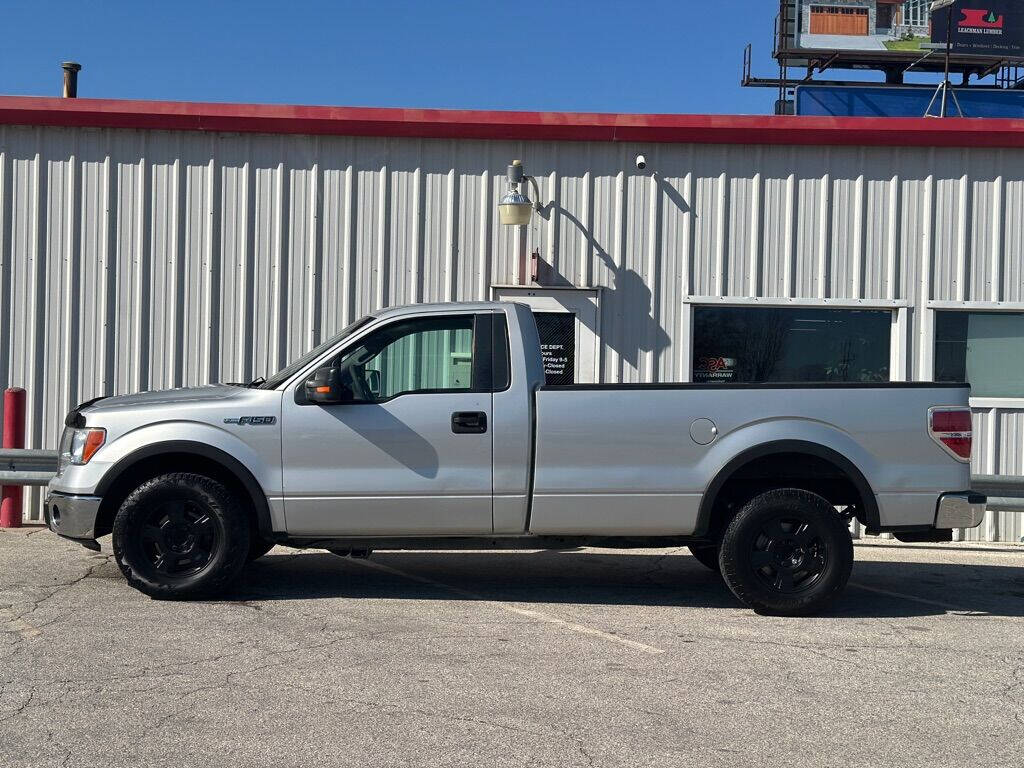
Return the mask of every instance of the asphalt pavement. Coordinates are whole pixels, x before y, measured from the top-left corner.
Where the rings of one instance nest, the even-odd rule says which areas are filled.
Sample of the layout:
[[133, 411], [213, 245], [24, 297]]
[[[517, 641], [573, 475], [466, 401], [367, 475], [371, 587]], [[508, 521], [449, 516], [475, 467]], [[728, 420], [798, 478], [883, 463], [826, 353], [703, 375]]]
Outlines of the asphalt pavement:
[[108, 550], [98, 555], [44, 531], [0, 532], [0, 766], [537, 766], [992, 766], [1021, 764], [1024, 739], [1024, 547], [857, 545], [852, 585], [828, 615], [797, 619], [761, 617], [737, 605], [720, 580], [682, 550], [630, 551], [376, 553], [367, 561], [278, 547], [251, 567], [224, 600], [184, 603], [154, 601], [127, 587]]

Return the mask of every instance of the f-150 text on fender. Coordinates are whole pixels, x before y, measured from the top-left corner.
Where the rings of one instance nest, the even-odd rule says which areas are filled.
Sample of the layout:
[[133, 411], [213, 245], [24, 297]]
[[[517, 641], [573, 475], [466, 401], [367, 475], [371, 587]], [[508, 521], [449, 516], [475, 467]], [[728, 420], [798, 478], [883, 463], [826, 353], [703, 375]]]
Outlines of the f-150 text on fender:
[[940, 540], [953, 528], [979, 525], [986, 499], [968, 491], [971, 425], [966, 384], [689, 384], [545, 386], [537, 328], [527, 307], [505, 302], [398, 307], [365, 317], [265, 381], [109, 397], [82, 405], [68, 415], [58, 475], [50, 482], [45, 512], [52, 531], [95, 547], [95, 539], [112, 532], [115, 557], [130, 584], [156, 598], [214, 593], [275, 543], [343, 552], [368, 549], [541, 548], [576, 546], [653, 547], [687, 544], [702, 564], [718, 569], [737, 598], [758, 611], [791, 614], [814, 612], [844, 588], [854, 557], [847, 523], [855, 516], [870, 532], [893, 531], [903, 539]]

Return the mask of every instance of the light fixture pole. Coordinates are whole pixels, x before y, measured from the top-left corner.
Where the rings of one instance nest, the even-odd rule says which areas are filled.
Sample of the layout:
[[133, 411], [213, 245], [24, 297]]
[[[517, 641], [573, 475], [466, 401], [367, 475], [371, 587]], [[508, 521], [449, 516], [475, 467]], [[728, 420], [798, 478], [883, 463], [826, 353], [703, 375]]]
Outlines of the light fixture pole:
[[[540, 188], [535, 178], [526, 174], [521, 161], [516, 159], [507, 167], [506, 174], [507, 190], [499, 202], [499, 221], [504, 226], [515, 227], [518, 234], [516, 239], [519, 253], [519, 284], [528, 285], [528, 279], [537, 280], [536, 270], [540, 254], [535, 250], [531, 260], [527, 261], [525, 232], [523, 228], [530, 224], [533, 212], [542, 210], [544, 206], [540, 202]], [[536, 202], [530, 200], [529, 195], [520, 189], [524, 182], [532, 186], [535, 194]]]
[[953, 5], [956, 0], [934, 0], [929, 8], [932, 15], [939, 10], [947, 9], [947, 23], [944, 68], [944, 79], [935, 92], [926, 109], [924, 117], [935, 117], [930, 113], [941, 91], [940, 117], [944, 118], [948, 115], [947, 108], [948, 99], [951, 98], [960, 117], [964, 117], [960, 104], [950, 82], [950, 66]]
[[[531, 176], [526, 175], [520, 160], [514, 160], [512, 164], [507, 167], [506, 176], [508, 187], [506, 193], [499, 202], [499, 217], [502, 225], [509, 226], [524, 226], [529, 224], [534, 210], [541, 210], [539, 187], [535, 179]], [[528, 182], [533, 186], [538, 202], [531, 201], [527, 194], [520, 191], [520, 186], [524, 181]]]

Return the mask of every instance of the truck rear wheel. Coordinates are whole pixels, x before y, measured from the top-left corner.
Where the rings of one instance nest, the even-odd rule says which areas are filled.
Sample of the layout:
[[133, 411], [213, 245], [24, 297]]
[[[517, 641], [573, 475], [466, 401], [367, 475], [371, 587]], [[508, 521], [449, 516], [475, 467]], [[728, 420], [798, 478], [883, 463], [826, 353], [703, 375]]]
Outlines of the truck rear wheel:
[[759, 613], [793, 616], [819, 612], [846, 586], [852, 569], [853, 546], [847, 525], [828, 502], [820, 496], [801, 489], [777, 489], [762, 494], [747, 502], [729, 524], [722, 539], [720, 561], [723, 576], [728, 587], [739, 600]]
[[237, 498], [221, 483], [206, 476], [190, 473], [171, 473], [147, 480], [127, 496], [115, 518], [113, 528], [113, 551], [118, 564], [129, 584], [154, 598], [179, 599], [212, 594], [222, 589], [240, 573], [250, 551], [249, 521]]

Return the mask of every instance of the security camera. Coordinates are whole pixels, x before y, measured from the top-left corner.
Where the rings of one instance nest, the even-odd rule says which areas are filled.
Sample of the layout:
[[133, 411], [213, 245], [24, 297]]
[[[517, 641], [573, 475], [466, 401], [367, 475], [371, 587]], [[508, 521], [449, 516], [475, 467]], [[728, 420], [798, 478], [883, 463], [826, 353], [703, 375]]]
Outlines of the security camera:
[[635, 161], [637, 169], [642, 170], [646, 168], [647, 164], [646, 157], [642, 154], [637, 154]]

